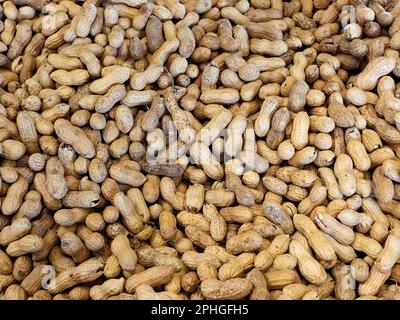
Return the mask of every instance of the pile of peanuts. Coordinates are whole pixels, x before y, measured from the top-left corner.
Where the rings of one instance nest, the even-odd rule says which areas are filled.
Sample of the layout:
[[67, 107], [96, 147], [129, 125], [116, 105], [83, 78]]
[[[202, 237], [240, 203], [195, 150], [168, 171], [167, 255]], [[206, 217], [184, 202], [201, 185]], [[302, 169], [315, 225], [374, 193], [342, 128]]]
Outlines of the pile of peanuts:
[[0, 299], [60, 300], [229, 299], [273, 300], [366, 299], [400, 299], [400, 167], [400, 2], [394, 0], [55, 0], [0, 0]]

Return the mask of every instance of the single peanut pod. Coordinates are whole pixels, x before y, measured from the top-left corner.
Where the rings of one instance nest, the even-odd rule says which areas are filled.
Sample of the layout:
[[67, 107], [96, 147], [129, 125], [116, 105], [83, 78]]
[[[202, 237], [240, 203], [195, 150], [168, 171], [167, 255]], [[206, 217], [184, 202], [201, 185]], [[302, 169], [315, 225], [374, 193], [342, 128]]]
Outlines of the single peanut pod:
[[51, 79], [58, 83], [58, 84], [68, 86], [74, 86], [81, 85], [85, 83], [89, 80], [90, 75], [89, 74], [86, 70], [78, 69], [70, 71], [61, 70], [57, 70], [51, 73], [50, 75]]
[[313, 171], [305, 170], [299, 170], [293, 167], [288, 167], [289, 170], [290, 168], [289, 177], [289, 181], [287, 182], [290, 182], [300, 187], [304, 187], [307, 188], [311, 187], [318, 178], [318, 177]]
[[130, 199], [122, 192], [117, 192], [113, 198], [113, 205], [117, 208], [123, 219], [123, 221], [128, 230], [135, 234], [142, 230], [143, 226], [143, 223], [140, 216], [136, 212], [134, 205]]
[[69, 191], [63, 199], [62, 203], [63, 201], [64, 206], [71, 208], [91, 208], [97, 206], [98, 203], [100, 199], [100, 197], [98, 193], [93, 191]]
[[289, 247], [290, 239], [289, 235], [277, 235], [272, 241], [270, 245], [265, 249], [258, 253], [254, 262], [254, 266], [262, 271], [265, 271], [269, 269], [274, 261], [275, 258], [283, 254], [287, 251]]
[[241, 115], [236, 115], [230, 123], [227, 130], [228, 137], [224, 146], [225, 151], [228, 155], [232, 157], [242, 150], [243, 139], [242, 136], [245, 130], [247, 125], [247, 121], [245, 117]]
[[180, 42], [179, 49], [179, 54], [184, 58], [189, 58], [192, 54], [194, 50], [196, 45], [194, 35], [191, 29], [187, 26], [182, 26], [177, 29], [177, 38], [178, 38]]
[[278, 108], [278, 104], [276, 99], [270, 98], [266, 98], [268, 99], [265, 99], [261, 107], [259, 115], [256, 120], [254, 124], [254, 128], [256, 135], [260, 137], [264, 137], [268, 132], [270, 127], [270, 123], [273, 115], [274, 113]]
[[241, 223], [241, 224], [253, 221], [254, 215], [251, 209], [247, 207], [239, 205], [235, 207], [223, 208], [220, 210], [220, 214], [226, 222], [231, 223]]
[[169, 211], [161, 211], [159, 218], [160, 232], [164, 239], [169, 240], [174, 239], [177, 231], [176, 220], [176, 219], [173, 213]]
[[371, 161], [368, 155], [362, 142], [354, 139], [354, 140], [349, 141], [347, 144], [347, 150], [354, 163], [354, 165], [357, 169], [361, 171], [368, 171], [371, 165]]
[[72, 209], [62, 209], [57, 211], [54, 215], [54, 219], [57, 224], [67, 227], [80, 222], [84, 222], [90, 211], [87, 209], [74, 208]]
[[13, 264], [10, 258], [6, 253], [1, 250], [0, 251], [0, 274], [2, 275], [6, 275], [11, 274], [13, 268]]
[[317, 155], [317, 150], [313, 147], [307, 146], [301, 150], [297, 151], [293, 157], [289, 160], [289, 165], [296, 166], [294, 167], [299, 167], [303, 166], [312, 162], [316, 159]]
[[174, 37], [175, 38], [169, 39], [162, 44], [154, 53], [151, 58], [149, 62], [152, 66], [154, 64], [157, 65], [164, 65], [169, 56], [179, 48], [179, 43], [180, 43], [178, 39]]
[[176, 187], [172, 179], [168, 177], [163, 177], [160, 182], [160, 189], [161, 195], [165, 201], [167, 201], [175, 210], [179, 210], [180, 211], [184, 210], [184, 194], [180, 192], [177, 192]]
[[382, 250], [383, 249], [379, 242], [374, 239], [373, 239], [362, 234], [356, 232], [355, 234], [353, 243], [351, 245], [355, 250], [363, 252], [372, 258], [375, 259], [377, 258], [379, 254]]
[[352, 160], [349, 155], [344, 154], [340, 154], [337, 158], [334, 167], [334, 172], [337, 178], [340, 190], [343, 195], [347, 196], [351, 196], [356, 192], [357, 186], [357, 182], [356, 178], [353, 173], [353, 164]]
[[84, 131], [81, 129], [72, 125], [69, 121], [63, 119], [59, 119], [55, 121], [54, 126], [55, 131], [58, 137], [65, 143], [73, 146], [74, 149], [81, 155], [87, 158], [93, 158], [95, 154], [94, 146]]
[[308, 84], [305, 81], [301, 80], [302, 81], [297, 81], [295, 85], [291, 88], [289, 95], [289, 106], [291, 110], [295, 112], [303, 110], [304, 107], [306, 103], [306, 99], [309, 88]]
[[230, 261], [226, 263], [221, 266], [218, 272], [218, 278], [223, 281], [230, 279], [239, 277], [247, 270], [252, 267], [254, 261], [255, 255], [254, 253], [241, 253], [237, 258]]
[[259, 39], [253, 38], [250, 42], [250, 49], [253, 53], [265, 55], [278, 57], [282, 55], [287, 52], [288, 48], [287, 44], [284, 41], [280, 40], [272, 41], [265, 39]]
[[196, 185], [189, 186], [189, 187], [185, 194], [185, 205], [187, 209], [193, 212], [198, 212], [202, 208], [204, 201], [204, 194], [205, 194], [203, 185], [198, 184], [194, 184]]
[[373, 171], [372, 178], [375, 188], [376, 197], [380, 203], [381, 202], [386, 203], [392, 201], [392, 200], [394, 196], [394, 186], [392, 181], [383, 174], [383, 167], [381, 166], [377, 168]]
[[2, 157], [9, 160], [18, 160], [25, 154], [26, 150], [26, 146], [21, 142], [15, 140], [7, 139], [1, 143], [1, 148], [2, 146], [1, 153]]
[[143, 90], [146, 86], [147, 84], [151, 83], [156, 82], [161, 75], [164, 70], [163, 66], [155, 65], [150, 65], [144, 72], [135, 74], [131, 79], [130, 81], [130, 85], [133, 90]]
[[232, 237], [228, 240], [226, 244], [226, 248], [228, 252], [234, 254], [238, 254], [244, 252], [251, 252], [256, 250], [260, 248], [262, 244], [263, 239], [259, 233], [255, 231], [249, 231], [243, 232], [237, 235]]
[[351, 244], [354, 239], [354, 233], [352, 229], [342, 224], [333, 217], [325, 213], [321, 213], [316, 216], [315, 220], [318, 226], [326, 233], [333, 237], [339, 242], [343, 244]]
[[143, 185], [142, 190], [142, 194], [146, 202], [151, 204], [157, 201], [159, 197], [160, 191], [160, 178], [154, 175], [147, 175], [147, 180]]
[[26, 236], [16, 241], [10, 243], [7, 248], [6, 251], [8, 255], [12, 257], [16, 257], [31, 253], [37, 252], [43, 248], [43, 240], [41, 237], [34, 235], [26, 235]]
[[23, 112], [19, 112], [17, 117], [16, 122], [20, 136], [22, 141], [26, 146], [28, 154], [32, 154], [39, 151], [38, 141], [38, 137], [36, 129], [34, 124], [34, 120], [30, 117], [28, 113], [21, 111]]
[[273, 262], [272, 266], [271, 267], [272, 270], [287, 270], [285, 269], [293, 270], [296, 268], [297, 264], [297, 259], [292, 255], [288, 253], [287, 253], [276, 257]]
[[368, 279], [369, 275], [369, 266], [363, 259], [357, 258], [352, 261], [350, 266], [351, 268], [351, 274], [354, 279], [359, 282], [364, 282]]
[[328, 109], [328, 113], [330, 118], [335, 122], [336, 126], [343, 128], [348, 128], [354, 126], [354, 117], [350, 110], [346, 108], [343, 104], [338, 102], [339, 101], [331, 101], [329, 104]]
[[365, 91], [369, 91], [373, 89], [376, 85], [380, 77], [390, 73], [395, 67], [395, 59], [392, 57], [377, 57], [377, 58], [368, 63], [368, 64], [363, 70], [356, 78], [356, 86]]
[[175, 271], [172, 266], [155, 266], [136, 274], [134, 274], [127, 280], [126, 284], [126, 288], [127, 292], [131, 293], [135, 292], [137, 287], [143, 284], [149, 285], [153, 287], [169, 283], [171, 280]]
[[127, 195], [129, 199], [133, 202], [138, 213], [144, 223], [148, 222], [150, 218], [150, 212], [144, 198], [144, 195], [140, 189], [136, 188], [132, 188], [127, 191]]
[[304, 246], [300, 240], [292, 240], [289, 246], [289, 250], [290, 254], [291, 254], [297, 258], [300, 272], [306, 279], [308, 281], [316, 285], [321, 285], [326, 281], [327, 275], [321, 264], [313, 258], [309, 252], [307, 251], [307, 247]]
[[124, 271], [129, 272], [133, 272], [136, 266], [137, 261], [137, 257], [136, 252], [132, 249], [130, 245], [129, 240], [126, 236], [121, 234], [114, 238], [111, 244], [111, 250], [113, 254], [117, 257], [119, 264]]
[[227, 227], [225, 219], [221, 216], [219, 214], [216, 207], [212, 204], [204, 204], [203, 207], [203, 214], [209, 221], [210, 219], [210, 224], [209, 229], [211, 237], [216, 241], [220, 241], [225, 238], [226, 233], [227, 231]]
[[326, 199], [327, 194], [327, 190], [326, 187], [320, 186], [322, 187], [313, 187], [310, 192], [307, 198], [306, 198], [300, 202], [298, 206], [298, 210], [300, 214], [308, 214], [316, 207], [322, 204]]
[[24, 177], [21, 176], [8, 188], [6, 197], [3, 199], [1, 208], [4, 215], [9, 215], [13, 214], [18, 211], [22, 203], [23, 198], [27, 191], [29, 187], [28, 182]]
[[378, 271], [385, 273], [390, 271], [398, 259], [400, 255], [400, 250], [399, 252], [400, 244], [399, 246], [400, 239], [398, 235], [394, 234], [389, 234], [389, 235], [386, 241], [383, 250], [379, 254], [376, 260], [374, 265]]
[[335, 260], [336, 256], [335, 251], [329, 240], [327, 240], [325, 236], [317, 227], [312, 220], [305, 215], [295, 214], [293, 217], [294, 227], [299, 231], [306, 237], [309, 243], [310, 247], [312, 247], [315, 253], [320, 259], [328, 261]]
[[396, 182], [398, 182], [400, 181], [400, 177], [398, 173], [398, 168], [400, 168], [400, 162], [398, 162], [395, 158], [391, 158], [384, 161], [382, 165], [383, 172], [385, 176]]
[[105, 244], [105, 242], [104, 238], [100, 233], [91, 231], [89, 228], [84, 225], [82, 225], [78, 227], [77, 232], [78, 236], [83, 240], [85, 245], [89, 250], [93, 252], [97, 252], [104, 248]]
[[141, 185], [146, 181], [146, 177], [138, 170], [139, 168], [135, 162], [131, 161], [122, 161], [112, 165], [109, 169], [110, 176], [118, 182], [121, 183], [127, 184], [133, 187], [137, 187]]
[[90, 288], [90, 290], [89, 294], [91, 299], [96, 300], [105, 300], [113, 296], [117, 295], [121, 293], [123, 289], [125, 280], [124, 281], [124, 277], [119, 279], [112, 279], [106, 280], [103, 284], [99, 285], [96, 285]]
[[293, 123], [290, 141], [297, 151], [307, 146], [308, 142], [309, 119], [307, 112], [300, 112], [298, 113], [297, 113], [293, 121]]
[[232, 300], [241, 299], [245, 297], [250, 293], [252, 289], [252, 285], [250, 281], [246, 279], [231, 279], [224, 281], [218, 281], [220, 280], [210, 278], [203, 281], [200, 286], [201, 291], [203, 295], [206, 299], [213, 300]]
[[229, 88], [225, 88], [223, 89], [210, 89], [206, 91], [201, 94], [200, 99], [203, 103], [210, 104], [216, 103], [217, 104], [232, 104], [237, 103], [240, 97], [238, 92], [234, 89]]
[[215, 245], [216, 243], [211, 237], [210, 235], [198, 227], [194, 225], [190, 225], [186, 227], [185, 228], [185, 233], [190, 240], [196, 245], [201, 246], [199, 247], [206, 248], [204, 247]]
[[263, 274], [259, 269], [255, 268], [249, 272], [246, 277], [253, 285], [253, 289], [251, 294], [250, 296], [250, 300], [268, 300], [269, 298], [269, 293], [266, 280]]
[[105, 75], [103, 77], [92, 82], [89, 87], [90, 91], [96, 94], [105, 94], [113, 85], [118, 84], [122, 84], [129, 79], [130, 74], [130, 70], [128, 67], [120, 66], [113, 66], [112, 70]]
[[267, 272], [266, 271], [265, 276], [267, 281], [267, 285], [270, 290], [278, 290], [283, 288], [287, 285], [295, 283], [300, 283], [300, 278], [297, 272], [293, 270], [271, 270]]
[[[123, 99], [127, 95], [126, 90], [124, 86], [120, 84], [116, 84], [109, 87], [108, 91], [106, 91], [104, 95], [95, 99], [95, 104], [94, 108], [97, 112], [101, 113], [105, 113], [111, 109], [115, 104]], [[143, 94], [146, 96], [146, 93]]]
[[271, 201], [266, 199], [263, 203], [263, 210], [266, 217], [282, 229], [285, 233], [290, 234], [294, 233], [294, 228], [293, 223], [291, 219], [283, 208], [280, 204], [274, 201]]
[[66, 194], [68, 190], [64, 176], [64, 168], [60, 160], [55, 157], [51, 157], [46, 164], [46, 171], [47, 183], [46, 185], [49, 192], [55, 199], [63, 199]]

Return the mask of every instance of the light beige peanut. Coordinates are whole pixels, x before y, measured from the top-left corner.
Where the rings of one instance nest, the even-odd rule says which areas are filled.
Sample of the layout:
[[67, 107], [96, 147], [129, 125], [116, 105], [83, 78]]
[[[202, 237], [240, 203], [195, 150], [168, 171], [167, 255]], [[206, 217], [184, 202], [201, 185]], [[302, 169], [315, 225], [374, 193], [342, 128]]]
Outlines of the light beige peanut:
[[226, 263], [221, 266], [218, 272], [218, 278], [223, 281], [234, 278], [236, 278], [243, 274], [246, 270], [250, 269], [253, 263], [255, 257], [255, 253], [243, 253], [236, 257], [237, 258], [230, 261]]
[[7, 226], [2, 229], [0, 233], [0, 242], [3, 246], [7, 245], [12, 242], [17, 240], [28, 234], [31, 229], [32, 225], [30, 221], [26, 218], [15, 219], [14, 222], [9, 226]]
[[87, 136], [83, 130], [74, 126], [66, 120], [62, 119], [57, 119], [54, 124], [54, 128], [57, 135], [64, 143], [72, 145], [75, 150], [76, 151], [83, 156], [89, 158], [93, 158], [95, 154], [95, 151], [92, 143]]
[[[301, 282], [299, 276], [297, 272], [292, 270], [272, 270], [265, 273], [268, 288], [272, 290], [277, 290], [281, 289], [287, 285], [288, 285]], [[272, 292], [269, 293], [272, 294]]]
[[316, 261], [308, 251], [306, 246], [303, 245], [301, 241], [297, 240], [291, 240], [289, 247], [289, 253], [296, 257], [298, 261], [300, 271], [305, 278], [312, 283], [317, 285], [321, 285], [326, 279], [327, 275], [321, 264]]
[[383, 249], [379, 254], [375, 262], [374, 266], [381, 272], [385, 272], [389, 271], [393, 267], [397, 260], [399, 255], [397, 242], [399, 241], [398, 235], [394, 234], [390, 234], [387, 239], [385, 243], [385, 245]]
[[121, 183], [127, 184], [133, 187], [137, 187], [141, 185], [145, 182], [146, 178], [138, 169], [140, 168], [136, 162], [130, 161], [122, 161], [117, 164], [111, 166], [109, 169], [110, 176], [118, 182]]
[[170, 266], [154, 266], [142, 272], [133, 275], [127, 280], [126, 285], [126, 290], [129, 292], [135, 292], [136, 288], [144, 283], [153, 287], [165, 284], [170, 282], [172, 278], [174, 272], [174, 268]]
[[307, 214], [311, 212], [315, 207], [321, 204], [325, 201], [327, 195], [327, 191], [325, 187], [321, 186], [322, 187], [313, 187], [310, 191], [308, 197], [302, 200], [299, 204], [298, 209], [299, 213], [303, 214]]
[[137, 261], [137, 257], [135, 251], [130, 247], [129, 240], [126, 236], [122, 235], [118, 235], [113, 241], [111, 245], [111, 250], [118, 260], [118, 262], [122, 269], [128, 272], [133, 272], [136, 266]]
[[288, 249], [290, 240], [288, 235], [278, 235], [265, 250], [260, 251], [257, 255], [254, 263], [256, 268], [258, 268], [262, 271], [268, 270], [268, 269], [272, 264], [275, 258], [285, 253]]
[[261, 235], [257, 232], [253, 231], [246, 231], [235, 236], [231, 238], [227, 241], [226, 246], [228, 252], [233, 254], [237, 254], [243, 252], [249, 251], [251, 252], [261, 247], [262, 243], [262, 239]]
[[61, 85], [71, 86], [76, 85], [81, 85], [87, 82], [89, 78], [89, 73], [85, 70], [81, 70], [77, 69], [72, 71], [57, 70], [51, 73], [51, 79], [55, 81], [57, 83]]
[[178, 192], [174, 183], [172, 179], [168, 177], [163, 177], [160, 182], [160, 191], [161, 195], [165, 201], [167, 201], [171, 206], [177, 210], [184, 210], [184, 195], [182, 192]]
[[395, 64], [395, 60], [391, 57], [379, 57], [369, 63], [363, 71], [363, 72], [358, 75], [356, 83], [359, 88], [365, 91], [369, 91], [375, 87], [380, 77], [385, 75], [391, 72], [394, 68]]
[[352, 159], [347, 155], [343, 154], [338, 156], [337, 160], [334, 166], [334, 171], [336, 176], [338, 180], [339, 188], [343, 195], [349, 196], [355, 193], [357, 186], [356, 178], [352, 172], [353, 166]]
[[321, 228], [321, 230], [335, 238], [339, 242], [343, 244], [351, 244], [354, 239], [354, 233], [352, 229], [342, 224], [333, 217], [328, 214], [324, 213], [325, 214], [318, 214], [316, 217], [316, 221], [317, 225]]
[[106, 74], [100, 79], [96, 80], [95, 81], [91, 83], [90, 88], [89, 86], [90, 91], [96, 94], [105, 94], [113, 85], [117, 84], [121, 84], [128, 80], [130, 73], [129, 68], [120, 66], [116, 66]]
[[203, 295], [206, 299], [215, 300], [238, 299], [244, 298], [251, 292], [252, 286], [251, 281], [244, 279], [232, 279], [224, 281], [220, 281], [216, 279], [207, 279], [202, 282], [200, 287]]
[[112, 296], [117, 295], [123, 290], [123, 288], [125, 280], [122, 278], [118, 279], [112, 279], [106, 280], [103, 284], [91, 287], [89, 293], [90, 297], [94, 300], [105, 300]]
[[113, 204], [118, 210], [123, 219], [124, 223], [130, 232], [137, 233], [143, 228], [143, 223], [140, 217], [136, 211], [134, 205], [130, 199], [122, 192], [117, 192], [113, 198]]
[[323, 232], [319, 231], [317, 227], [311, 219], [304, 215], [296, 214], [293, 218], [295, 228], [303, 234], [307, 239], [310, 246], [314, 251], [318, 258], [329, 261], [331, 260], [335, 260], [336, 256], [334, 248], [326, 238]]
[[34, 235], [26, 235], [26, 236], [18, 240], [11, 242], [7, 247], [6, 251], [8, 255], [12, 257], [16, 257], [21, 256], [25, 254], [32, 253], [36, 252], [42, 249], [43, 245], [43, 241], [41, 237]]

